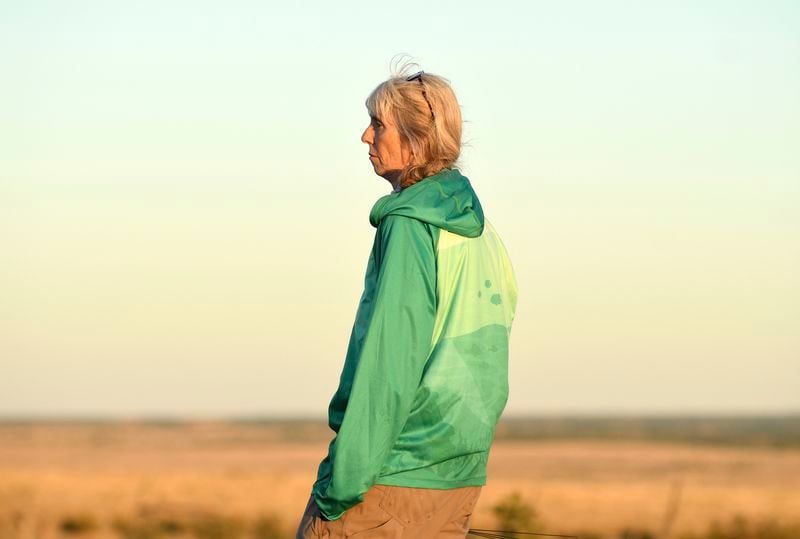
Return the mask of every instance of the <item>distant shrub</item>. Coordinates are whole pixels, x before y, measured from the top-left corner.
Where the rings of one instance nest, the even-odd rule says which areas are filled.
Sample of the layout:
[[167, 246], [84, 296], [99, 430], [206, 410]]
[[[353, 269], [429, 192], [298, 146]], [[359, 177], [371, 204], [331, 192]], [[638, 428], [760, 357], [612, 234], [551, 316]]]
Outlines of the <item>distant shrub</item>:
[[67, 534], [80, 534], [90, 532], [94, 530], [98, 527], [97, 523], [91, 515], [84, 514], [67, 515], [60, 520], [59, 527], [61, 531]]
[[278, 516], [271, 514], [262, 514], [257, 517], [253, 523], [251, 535], [253, 539], [283, 539], [289, 535], [284, 529], [281, 520]]
[[238, 517], [222, 515], [208, 514], [203, 514], [197, 516], [190, 524], [192, 534], [199, 539], [238, 539], [244, 536], [245, 532], [245, 524], [243, 520]]
[[765, 518], [751, 523], [744, 515], [737, 513], [726, 522], [713, 521], [705, 532], [698, 533], [688, 533], [681, 535], [678, 539], [800, 539], [800, 521], [787, 524], [782, 524], [776, 520]]
[[268, 535], [275, 529], [280, 530], [278, 523], [265, 519], [257, 519], [251, 533], [247, 528], [246, 520], [237, 516], [221, 515], [193, 508], [163, 508], [142, 507], [136, 517], [115, 517], [112, 522], [112, 527], [123, 539], [163, 539], [169, 536], [186, 536], [198, 539], [240, 539], [252, 536], [256, 539], [284, 539], [282, 535]]
[[157, 521], [143, 518], [130, 518], [118, 516], [112, 520], [111, 525], [112, 529], [125, 539], [159, 539], [165, 535], [165, 531], [159, 526]]
[[519, 491], [514, 491], [492, 507], [492, 512], [498, 521], [498, 525], [502, 530], [530, 532], [539, 527], [538, 517], [534, 508], [523, 500]]
[[156, 527], [165, 534], [172, 535], [177, 535], [186, 533], [189, 528], [188, 524], [184, 521], [176, 517], [163, 517], [156, 520]]

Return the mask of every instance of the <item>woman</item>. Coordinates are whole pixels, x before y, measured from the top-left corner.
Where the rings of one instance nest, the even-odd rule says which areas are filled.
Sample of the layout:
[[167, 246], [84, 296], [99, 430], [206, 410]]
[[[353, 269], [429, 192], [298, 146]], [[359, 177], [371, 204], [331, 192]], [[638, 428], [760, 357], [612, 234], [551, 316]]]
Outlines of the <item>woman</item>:
[[321, 464], [296, 538], [463, 538], [467, 535], [471, 515], [486, 479], [486, 467], [495, 427], [508, 398], [508, 342], [517, 299], [516, 279], [503, 244], [487, 219], [469, 180], [454, 167], [460, 153], [462, 121], [456, 98], [446, 79], [422, 71], [406, 77], [402, 73], [380, 84], [365, 101], [371, 121], [360, 138], [367, 146], [375, 173], [390, 182], [394, 190], [376, 201], [369, 214], [370, 223], [377, 228], [339, 386], [329, 405], [329, 426], [336, 433]]

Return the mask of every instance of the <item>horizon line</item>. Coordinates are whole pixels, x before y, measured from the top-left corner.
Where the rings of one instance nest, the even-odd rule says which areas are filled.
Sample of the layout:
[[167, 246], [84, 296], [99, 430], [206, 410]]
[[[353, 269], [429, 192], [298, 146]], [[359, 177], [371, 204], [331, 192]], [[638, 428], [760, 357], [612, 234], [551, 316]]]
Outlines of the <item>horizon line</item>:
[[[327, 422], [327, 414], [291, 413], [239, 414], [172, 414], [164, 413], [132, 414], [128, 413], [100, 414], [28, 414], [0, 415], [0, 424], [19, 423], [35, 423], [58, 422], [62, 423], [99, 422], [130, 422], [153, 423], [165, 422], [184, 423], [209, 422], [236, 423], [259, 422], [304, 422], [323, 423]], [[800, 418], [800, 409], [772, 410], [708, 410], [612, 411], [544, 411], [514, 412], [501, 415], [498, 422], [531, 419], [653, 419], [659, 418], [670, 419], [778, 418]]]

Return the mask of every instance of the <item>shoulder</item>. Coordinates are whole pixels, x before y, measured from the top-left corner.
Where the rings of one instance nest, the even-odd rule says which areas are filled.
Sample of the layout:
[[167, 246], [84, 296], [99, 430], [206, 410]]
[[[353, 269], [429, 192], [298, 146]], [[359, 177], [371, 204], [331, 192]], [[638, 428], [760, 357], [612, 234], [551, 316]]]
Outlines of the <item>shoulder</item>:
[[419, 250], [435, 251], [436, 233], [433, 226], [428, 223], [412, 217], [396, 214], [392, 214], [384, 217], [380, 222], [377, 231], [380, 245], [384, 248], [390, 246], [413, 245]]
[[427, 223], [412, 217], [396, 214], [391, 214], [384, 217], [379, 224], [378, 231], [382, 236], [388, 236], [392, 235], [396, 236], [411, 235], [429, 235]]

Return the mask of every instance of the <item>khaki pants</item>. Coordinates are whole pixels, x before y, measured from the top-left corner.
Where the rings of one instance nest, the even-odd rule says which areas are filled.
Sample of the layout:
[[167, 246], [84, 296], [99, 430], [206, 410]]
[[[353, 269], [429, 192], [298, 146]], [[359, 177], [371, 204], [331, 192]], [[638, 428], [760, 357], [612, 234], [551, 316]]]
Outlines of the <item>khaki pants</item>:
[[435, 489], [404, 487], [374, 484], [364, 495], [363, 501], [347, 510], [339, 519], [330, 521], [323, 519], [311, 495], [296, 534], [296, 539], [362, 539], [446, 539], [465, 538], [469, 529], [469, 522], [481, 491], [482, 486], [471, 486], [452, 489]]

